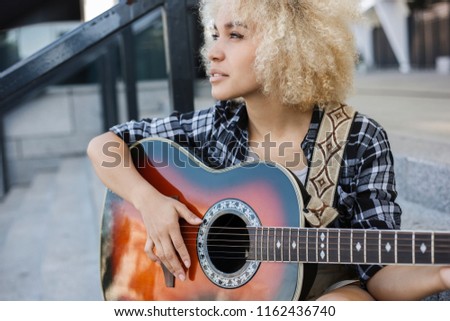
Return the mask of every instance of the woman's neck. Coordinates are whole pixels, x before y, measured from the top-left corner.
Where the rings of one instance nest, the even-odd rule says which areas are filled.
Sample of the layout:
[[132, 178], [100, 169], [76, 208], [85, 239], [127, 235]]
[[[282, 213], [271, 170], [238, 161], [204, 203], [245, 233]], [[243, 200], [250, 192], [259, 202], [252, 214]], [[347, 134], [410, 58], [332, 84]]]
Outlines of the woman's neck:
[[306, 111], [302, 111], [293, 107], [275, 103], [269, 99], [263, 99], [259, 101], [254, 100], [250, 101], [246, 100], [248, 117], [249, 145], [252, 156], [257, 156], [260, 160], [272, 161], [282, 165], [292, 170], [303, 170], [307, 165], [307, 161], [302, 149], [301, 144], [309, 129], [312, 115], [312, 107]]
[[302, 140], [308, 131], [312, 115], [312, 107], [305, 111], [299, 110], [292, 106], [286, 106], [275, 100], [266, 97], [262, 99], [246, 101], [248, 117], [249, 117], [248, 128], [250, 136], [252, 140], [261, 141], [269, 134], [273, 140]]

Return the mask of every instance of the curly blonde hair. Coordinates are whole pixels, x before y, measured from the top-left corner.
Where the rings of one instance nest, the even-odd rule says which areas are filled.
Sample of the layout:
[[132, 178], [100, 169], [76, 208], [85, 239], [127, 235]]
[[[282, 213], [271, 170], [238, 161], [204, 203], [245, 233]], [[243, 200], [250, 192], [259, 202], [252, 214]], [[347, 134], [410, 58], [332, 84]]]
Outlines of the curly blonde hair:
[[[307, 109], [315, 105], [325, 106], [330, 103], [343, 102], [352, 89], [354, 69], [357, 58], [356, 48], [350, 27], [350, 23], [359, 19], [358, 0], [200, 0], [200, 14], [204, 28], [209, 28], [221, 6], [225, 4], [231, 10], [234, 20], [254, 24], [260, 41], [256, 52], [255, 67], [258, 82], [261, 84], [263, 93], [267, 95], [274, 95], [285, 104]], [[207, 70], [209, 62], [206, 55], [211, 42], [211, 38], [205, 30], [205, 42], [201, 52]]]

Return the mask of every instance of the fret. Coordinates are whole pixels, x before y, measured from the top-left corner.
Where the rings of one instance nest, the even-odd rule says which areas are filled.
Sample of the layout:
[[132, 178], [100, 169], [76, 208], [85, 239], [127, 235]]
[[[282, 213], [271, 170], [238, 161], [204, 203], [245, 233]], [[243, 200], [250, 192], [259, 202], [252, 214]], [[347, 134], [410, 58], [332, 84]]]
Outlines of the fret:
[[339, 236], [340, 244], [340, 251], [339, 249], [340, 262], [345, 263], [352, 263], [351, 258], [351, 246], [352, 248], [351, 241], [351, 230], [341, 229], [340, 230], [340, 238]]
[[395, 244], [395, 237], [396, 233], [393, 231], [383, 231], [380, 235], [381, 240], [381, 244], [380, 248], [381, 252], [381, 262], [384, 264], [391, 263], [395, 263], [396, 256], [395, 251], [396, 253]]
[[270, 243], [271, 247], [271, 250], [273, 257], [272, 261], [277, 261], [277, 255], [276, 240], [277, 242], [276, 234], [276, 230], [277, 229], [273, 228], [270, 230], [272, 231], [271, 235], [271, 239]]
[[290, 228], [286, 230], [287, 235], [289, 236], [285, 238], [285, 248], [288, 252], [288, 261], [291, 262], [297, 262], [297, 255], [296, 257], [297, 249], [297, 243], [295, 239], [295, 235], [292, 228]]
[[330, 229], [328, 233], [328, 262], [337, 263], [341, 262], [340, 261], [339, 254], [339, 241], [340, 236], [339, 234], [340, 230], [338, 229]]
[[264, 235], [264, 240], [263, 238], [264, 248], [263, 246], [265, 257], [265, 261], [269, 261], [269, 256], [270, 258], [269, 251], [269, 228], [264, 229], [263, 227]]
[[340, 252], [341, 244], [341, 231], [339, 228], [338, 233], [338, 261], [340, 264], [341, 260]]
[[[290, 242], [291, 237], [290, 232], [290, 230], [286, 228], [283, 233], [284, 237], [283, 238], [283, 255], [284, 253], [283, 261], [286, 262], [290, 262], [291, 260], [291, 256], [290, 249], [291, 251]], [[287, 254], [287, 258], [285, 257]]]
[[253, 244], [251, 240], [250, 242], [249, 255], [248, 254], [247, 260], [253, 260], [258, 261], [258, 247], [259, 243], [258, 238], [258, 227], [255, 227], [254, 230], [254, 237]]
[[381, 245], [380, 231], [376, 230], [366, 230], [366, 240], [365, 238], [366, 244], [366, 255], [365, 253], [366, 258], [366, 262], [371, 264], [380, 263], [380, 258], [381, 256], [380, 251]]
[[308, 236], [308, 228], [304, 229], [299, 230], [298, 240], [299, 239], [298, 245], [299, 257], [299, 261], [308, 263], [309, 262], [308, 251], [308, 242], [307, 244]]
[[292, 249], [291, 245], [292, 241], [292, 229], [290, 228], [283, 228], [283, 242], [282, 240], [283, 246], [283, 262], [292, 262]]
[[366, 245], [365, 242], [365, 231], [363, 230], [354, 230], [352, 233], [352, 262], [357, 263], [366, 263], [365, 250]]
[[296, 246], [297, 251], [297, 260], [295, 261], [301, 261], [300, 254], [300, 230], [298, 230], [300, 229], [296, 230], [297, 242], [296, 241], [297, 247]]
[[265, 261], [267, 260], [266, 245], [266, 237], [265, 228], [263, 227], [261, 227], [260, 234], [260, 257], [261, 261]]
[[317, 229], [309, 228], [311, 229], [308, 229], [307, 239], [307, 243], [308, 249], [307, 248], [308, 257], [308, 261], [311, 262], [317, 262]]
[[400, 231], [398, 232], [397, 233], [397, 250], [398, 254], [397, 259], [397, 263], [402, 264], [410, 264], [414, 262], [413, 259], [413, 255], [414, 251], [411, 250], [414, 248], [413, 235], [411, 232], [406, 232]]
[[353, 243], [353, 230], [351, 230], [350, 233], [350, 262], [354, 262], [353, 259], [353, 245], [352, 247]]
[[382, 256], [381, 254], [382, 250], [381, 252], [382, 242], [381, 233], [383, 232], [379, 231], [378, 232], [378, 239], [379, 247], [378, 245], [379, 251], [379, 262], [381, 265]]
[[367, 230], [364, 230], [364, 245], [365, 243], [364, 250], [364, 261], [366, 264], [367, 260]]
[[259, 238], [259, 244], [260, 250], [259, 248], [260, 255], [260, 259], [261, 261], [265, 261], [266, 259], [264, 253], [264, 227], [261, 227], [261, 232]]
[[431, 247], [432, 245], [431, 253], [432, 257], [431, 261], [434, 265], [435, 259], [434, 255], [435, 253], [435, 248], [434, 243], [435, 245], [435, 241], [434, 237], [435, 237], [434, 231], [431, 236], [432, 236]]
[[273, 240], [274, 244], [274, 261], [279, 262], [283, 261], [282, 260], [282, 245], [281, 240], [282, 234], [281, 236], [282, 231], [281, 229], [275, 228], [274, 229], [274, 236]]
[[450, 264], [450, 235], [449, 233], [445, 233], [435, 232], [434, 243], [434, 263], [437, 264]]
[[274, 244], [275, 240], [274, 235], [274, 229], [272, 228], [268, 228], [267, 231], [268, 234], [267, 239], [267, 251], [268, 255], [267, 260], [270, 261], [274, 261], [276, 256], [275, 255], [275, 248]]
[[432, 260], [432, 234], [428, 233], [415, 232], [415, 243], [414, 247], [415, 261], [416, 264], [428, 264], [433, 263]]
[[394, 250], [395, 257], [395, 261], [393, 262], [397, 263], [398, 261], [398, 237], [397, 239], [398, 235], [396, 231], [395, 233], [395, 242], [394, 240], [395, 246], [394, 245], [395, 252]]

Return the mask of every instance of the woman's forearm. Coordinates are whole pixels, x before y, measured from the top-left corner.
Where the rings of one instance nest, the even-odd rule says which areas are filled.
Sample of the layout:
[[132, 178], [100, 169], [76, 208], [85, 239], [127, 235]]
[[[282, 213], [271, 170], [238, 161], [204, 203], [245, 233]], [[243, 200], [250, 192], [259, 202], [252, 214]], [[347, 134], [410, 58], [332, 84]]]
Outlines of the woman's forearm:
[[385, 267], [375, 274], [368, 282], [367, 286], [368, 290], [373, 297], [378, 300], [420, 300], [432, 294], [446, 290], [450, 288], [450, 267], [434, 266], [406, 266], [395, 265]]
[[94, 169], [97, 175], [104, 184], [106, 186], [126, 200], [133, 204], [137, 209], [144, 200], [150, 195], [158, 192], [144, 180], [135, 167], [131, 159], [131, 155], [128, 146], [118, 136], [111, 132], [107, 132], [91, 140], [87, 149], [87, 153], [92, 163]]

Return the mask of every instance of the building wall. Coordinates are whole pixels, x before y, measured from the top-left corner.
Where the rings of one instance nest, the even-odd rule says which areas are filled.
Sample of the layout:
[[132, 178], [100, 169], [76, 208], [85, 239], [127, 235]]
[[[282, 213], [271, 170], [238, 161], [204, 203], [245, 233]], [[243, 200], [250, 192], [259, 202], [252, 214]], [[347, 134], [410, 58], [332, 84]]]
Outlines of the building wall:
[[[409, 20], [409, 42], [411, 66], [416, 69], [435, 69], [437, 57], [450, 56], [450, 2], [446, 2], [439, 2], [430, 4], [422, 8], [413, 8]], [[378, 68], [389, 68], [398, 66], [398, 63], [387, 40], [386, 36], [381, 27], [374, 28], [374, 49], [375, 63]]]

